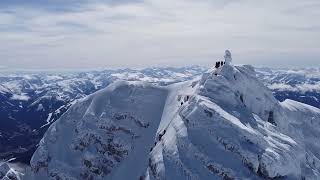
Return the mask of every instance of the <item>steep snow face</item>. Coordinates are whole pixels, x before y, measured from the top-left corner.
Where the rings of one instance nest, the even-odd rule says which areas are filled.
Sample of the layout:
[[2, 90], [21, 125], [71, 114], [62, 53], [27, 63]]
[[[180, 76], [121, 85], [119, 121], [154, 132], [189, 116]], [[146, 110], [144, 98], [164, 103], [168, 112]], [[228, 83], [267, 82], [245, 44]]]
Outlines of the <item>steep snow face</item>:
[[167, 94], [167, 90], [142, 83], [134, 83], [118, 82], [111, 85], [107, 88], [96, 93], [71, 107], [59, 120], [50, 127], [41, 142], [31, 161], [31, 166], [36, 175], [35, 177], [29, 177], [32, 179], [47, 176], [54, 178], [88, 179], [92, 178], [101, 179], [109, 178], [118, 179], [131, 179], [131, 177], [138, 177], [145, 169], [148, 164], [148, 154], [153, 142], [161, 117]]
[[286, 123], [281, 123], [284, 125], [281, 126], [282, 130], [286, 132], [289, 136], [294, 137], [296, 142], [300, 144], [305, 149], [304, 152], [305, 163], [308, 168], [303, 169], [307, 175], [307, 179], [312, 179], [311, 175], [317, 176], [313, 179], [319, 179], [320, 175], [320, 153], [319, 155], [320, 149], [319, 137], [320, 135], [320, 109], [316, 108], [312, 106], [291, 100], [286, 100], [280, 104], [283, 108], [283, 115], [279, 116], [280, 122], [288, 122]]
[[225, 65], [217, 76], [213, 74], [209, 71], [203, 75], [200, 82], [199, 95], [211, 98], [221, 106], [230, 109], [231, 107], [238, 111], [241, 109], [249, 110], [254, 113], [260, 116], [262, 119], [267, 120], [270, 111], [277, 107], [278, 101], [272, 96], [272, 92], [267, 89], [255, 76], [254, 69], [250, 66], [241, 66], [237, 67]]
[[[278, 114], [282, 112], [280, 104], [275, 100], [270, 91], [261, 84], [255, 77], [253, 68], [249, 66], [236, 67], [224, 65], [218, 75], [209, 71], [202, 76], [195, 88], [197, 89], [190, 99], [177, 110], [160, 141], [156, 145], [150, 156], [150, 164], [144, 176], [147, 179], [210, 179], [215, 178], [232, 179], [237, 178], [242, 179], [246, 178], [253, 179], [281, 177], [291, 179], [299, 179], [305, 176], [301, 167], [306, 168], [304, 145], [296, 143], [295, 136], [291, 137], [280, 131], [280, 127], [276, 126], [278, 122]], [[163, 115], [172, 114], [171, 110], [165, 111]], [[189, 92], [194, 82], [189, 82]]]
[[143, 83], [131, 82], [117, 82], [73, 105], [60, 119], [50, 126], [33, 157], [31, 163], [31, 169], [24, 178], [29, 179], [58, 178], [65, 179], [212, 179], [256, 179], [273, 178], [296, 179], [318, 179], [320, 170], [319, 155], [320, 147], [317, 139], [320, 135], [319, 129], [320, 113], [319, 109], [293, 101], [278, 102], [267, 88], [256, 78], [254, 69], [250, 66], [233, 66], [226, 63], [219, 71], [218, 75], [215, 70], [210, 70], [201, 76], [186, 82], [174, 84], [167, 87], [157, 87]]
[[197, 66], [188, 66], [190, 67], [172, 68], [168, 67], [156, 68], [149, 68], [137, 70], [131, 69], [106, 70], [92, 71], [58, 72], [40, 72], [36, 71], [30, 72], [4, 72], [0, 70], [0, 155], [0, 159], [9, 159], [14, 157], [16, 162], [29, 163], [32, 155], [36, 149], [38, 144], [49, 126], [58, 119], [68, 110], [70, 106], [78, 100], [106, 87], [107, 85], [120, 79], [130, 81], [144, 81], [162, 86], [174, 83], [192, 79], [193, 76], [198, 75], [205, 71], [205, 68]]

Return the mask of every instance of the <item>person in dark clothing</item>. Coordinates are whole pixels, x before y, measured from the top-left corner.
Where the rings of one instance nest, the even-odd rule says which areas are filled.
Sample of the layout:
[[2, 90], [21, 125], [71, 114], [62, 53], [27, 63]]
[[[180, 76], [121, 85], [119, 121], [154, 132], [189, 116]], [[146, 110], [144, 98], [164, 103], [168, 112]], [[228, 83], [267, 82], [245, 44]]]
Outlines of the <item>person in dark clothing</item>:
[[216, 62], [215, 67], [216, 68], [218, 68], [218, 62]]
[[223, 61], [220, 62], [221, 66], [225, 65], [224, 64]]
[[218, 61], [218, 69], [220, 66], [220, 61]]
[[163, 132], [159, 134], [158, 140], [161, 141], [162, 137], [165, 135], [166, 131], [165, 129]]

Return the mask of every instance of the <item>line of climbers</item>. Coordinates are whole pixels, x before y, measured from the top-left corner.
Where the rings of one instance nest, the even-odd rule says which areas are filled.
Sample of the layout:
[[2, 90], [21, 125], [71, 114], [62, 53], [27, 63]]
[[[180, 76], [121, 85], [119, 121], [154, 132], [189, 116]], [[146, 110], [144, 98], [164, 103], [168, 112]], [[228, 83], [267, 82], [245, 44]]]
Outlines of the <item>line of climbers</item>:
[[222, 66], [226, 63], [222, 61], [217, 61], [215, 65], [215, 68], [223, 67]]
[[226, 64], [229, 64], [229, 66], [232, 62], [232, 56], [230, 51], [228, 50], [226, 50], [225, 53], [224, 57], [224, 61], [217, 61], [215, 65], [215, 68], [218, 68]]
[[217, 61], [215, 65], [215, 69], [214, 74], [217, 75], [220, 71], [221, 69], [219, 68], [225, 65], [225, 64], [230, 65], [231, 65], [232, 61], [232, 56], [230, 51], [228, 50], [226, 50], [225, 53], [224, 57], [224, 61]]
[[[169, 127], [166, 127], [163, 131], [163, 132], [158, 134], [156, 141], [154, 142], [154, 146], [150, 148], [150, 152], [152, 151], [155, 146], [156, 146], [158, 142], [162, 140], [162, 138], [165, 134], [166, 133], [166, 129]], [[187, 95], [183, 97], [183, 101], [182, 98], [182, 97], [180, 94], [178, 97], [178, 101], [181, 101], [181, 106], [185, 103], [189, 101], [191, 97], [189, 96], [191, 95]]]
[[155, 146], [156, 146], [158, 142], [162, 140], [162, 138], [165, 134], [166, 132], [166, 128], [162, 133], [158, 134], [157, 140], [155, 141], [154, 146], [150, 148], [150, 153], [152, 151]]
[[[183, 101], [181, 101], [181, 105], [182, 105], [186, 102], [189, 101], [190, 96], [188, 94], [186, 97], [185, 95]], [[181, 99], [181, 98], [182, 97], [178, 98], [178, 101], [182, 100]]]

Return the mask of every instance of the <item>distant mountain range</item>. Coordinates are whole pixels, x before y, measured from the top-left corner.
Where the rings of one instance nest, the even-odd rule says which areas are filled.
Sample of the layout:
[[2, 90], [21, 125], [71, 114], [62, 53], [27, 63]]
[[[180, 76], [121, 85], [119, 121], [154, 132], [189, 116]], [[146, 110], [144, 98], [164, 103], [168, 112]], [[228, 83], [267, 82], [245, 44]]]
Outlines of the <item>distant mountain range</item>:
[[[50, 124], [60, 118], [60, 116], [68, 110], [70, 106], [79, 100], [101, 89], [118, 80], [137, 81], [149, 82], [155, 85], [163, 86], [192, 79], [200, 75], [205, 72], [208, 68], [197, 66], [179, 68], [150, 68], [139, 70], [127, 69], [79, 72], [53, 72], [49, 73], [39, 72], [0, 72], [0, 159], [8, 159], [13, 157], [17, 158], [16, 161], [28, 163], [40, 140], [43, 136]], [[271, 89], [275, 97], [279, 100], [291, 99], [311, 105], [320, 108], [320, 69], [307, 69], [287, 70], [264, 68], [256, 68], [257, 76], [265, 85]]]
[[37, 145], [51, 123], [58, 119], [74, 103], [78, 100], [103, 88], [113, 82], [121, 79], [131, 81], [144, 81], [163, 86], [166, 85], [187, 80], [202, 73], [206, 68], [195, 66], [190, 67], [176, 68], [150, 68], [139, 70], [126, 69], [83, 72], [57, 72], [53, 73], [35, 72], [0, 72], [0, 159], [16, 158], [18, 162], [29, 163], [31, 157]]
[[226, 180], [245, 179], [285, 179], [289, 180], [320, 179], [320, 147], [318, 141], [320, 134], [320, 109], [309, 105], [292, 100], [278, 101], [267, 87], [257, 78], [253, 67], [247, 65], [237, 66], [227, 63], [225, 65], [211, 69], [190, 80], [165, 86], [154, 85], [143, 81], [118, 81], [78, 101], [73, 105], [56, 121], [48, 129], [31, 159], [30, 165], [22, 179], [27, 180], [59, 179], [78, 180], [102, 180], [106, 179], [121, 180], [133, 179], [146, 180], [201, 180], [222, 179]]
[[272, 90], [274, 95], [279, 101], [283, 101], [286, 99], [290, 99], [305, 103], [316, 107], [320, 108], [320, 67], [316, 68], [312, 68], [290, 69], [282, 69], [260, 68], [256, 68], [257, 76], [266, 86]]

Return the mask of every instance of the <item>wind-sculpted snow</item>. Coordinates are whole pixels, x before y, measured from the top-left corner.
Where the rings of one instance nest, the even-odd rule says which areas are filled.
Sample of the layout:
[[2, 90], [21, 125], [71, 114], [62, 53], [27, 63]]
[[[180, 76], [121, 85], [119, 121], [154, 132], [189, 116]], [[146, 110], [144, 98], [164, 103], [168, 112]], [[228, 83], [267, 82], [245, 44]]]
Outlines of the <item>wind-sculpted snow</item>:
[[201, 76], [188, 81], [161, 87], [139, 82], [117, 82], [110, 85], [106, 88], [85, 98], [72, 106], [61, 118], [51, 125], [41, 142], [31, 161], [31, 166], [24, 179], [137, 179], [145, 180], [158, 179], [264, 179], [319, 179], [320, 175], [319, 147], [320, 125], [320, 109], [291, 100], [280, 102], [275, 99], [271, 91], [267, 88], [256, 78], [254, 69], [250, 66], [234, 66], [226, 64], [222, 68], [210, 70]]
[[[58, 178], [71, 177], [75, 179], [82, 179], [114, 177], [120, 177], [116, 179], [127, 179], [122, 177], [126, 175], [128, 177], [136, 177], [148, 163], [146, 155], [152, 145], [155, 134], [161, 118], [163, 108], [167, 94], [167, 90], [141, 83], [132, 83], [118, 82], [95, 94], [86, 98], [73, 106], [63, 115], [59, 121], [50, 127], [31, 161], [32, 170], [35, 172], [46, 172], [51, 178]], [[126, 170], [125, 174], [120, 169]]]
[[[78, 100], [103, 88], [111, 83], [120, 79], [130, 81], [142, 81], [151, 83], [157, 85], [163, 86], [192, 79], [206, 71], [206, 67], [192, 66], [191, 67], [173, 68], [149, 68], [138, 70], [127, 69], [119, 70], [84, 71], [74, 72], [0, 72], [0, 154], [0, 158], [9, 159], [16, 156], [18, 162], [28, 163], [37, 145], [50, 124], [59, 119], [62, 114], [68, 110], [70, 106]], [[291, 99], [311, 105], [320, 108], [320, 94], [319, 89], [320, 85], [319, 70], [315, 68], [309, 69], [286, 70], [265, 68], [259, 68], [257, 76], [267, 87], [271, 89], [276, 99], [283, 101], [287, 99]]]
[[59, 119], [62, 114], [68, 110], [68, 108], [78, 100], [107, 86], [111, 83], [120, 79], [131, 81], [144, 81], [159, 85], [166, 85], [191, 79], [194, 76], [202, 73], [205, 68], [194, 66], [181, 68], [148, 68], [140, 70], [134, 70], [130, 69], [70, 72], [0, 72], [0, 153], [0, 159], [8, 159], [15, 157], [18, 162], [28, 163], [37, 145], [50, 124]]
[[16, 171], [14, 168], [10, 167], [10, 164], [7, 162], [1, 162], [0, 160], [0, 180], [19, 180], [22, 175], [21, 173]]

